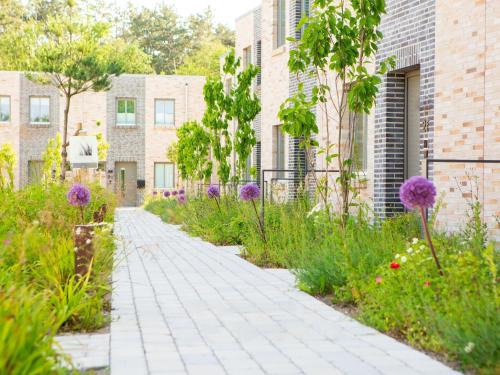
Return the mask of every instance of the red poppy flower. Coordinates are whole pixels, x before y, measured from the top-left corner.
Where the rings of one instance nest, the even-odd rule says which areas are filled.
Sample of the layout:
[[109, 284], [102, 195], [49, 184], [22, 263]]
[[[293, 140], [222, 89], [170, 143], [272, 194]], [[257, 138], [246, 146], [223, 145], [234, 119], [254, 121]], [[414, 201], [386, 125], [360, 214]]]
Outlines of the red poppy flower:
[[400, 268], [400, 264], [396, 262], [392, 262], [390, 265], [391, 270], [392, 269], [396, 269]]
[[382, 278], [381, 276], [377, 276], [375, 279], [376, 284], [381, 284], [382, 282]]
[[430, 281], [426, 280], [424, 283], [425, 287], [429, 287], [430, 285]]

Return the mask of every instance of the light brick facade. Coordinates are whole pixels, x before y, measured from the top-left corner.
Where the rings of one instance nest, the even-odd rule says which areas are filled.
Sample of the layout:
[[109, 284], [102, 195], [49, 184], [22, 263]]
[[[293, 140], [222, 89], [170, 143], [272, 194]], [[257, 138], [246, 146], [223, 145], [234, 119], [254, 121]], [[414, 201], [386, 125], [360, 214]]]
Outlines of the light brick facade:
[[[379, 216], [384, 217], [404, 211], [399, 199], [399, 186], [409, 175], [409, 150], [412, 142], [417, 148], [413, 163], [423, 176], [428, 166], [429, 175], [435, 182], [439, 191], [444, 193], [444, 204], [438, 217], [443, 227], [455, 229], [463, 225], [471, 186], [465, 174], [477, 177], [479, 199], [484, 206], [483, 215], [494, 236], [500, 237], [499, 219], [500, 213], [500, 163], [489, 164], [469, 163], [426, 163], [427, 159], [500, 159], [500, 3], [486, 0], [476, 1], [460, 0], [452, 5], [447, 0], [387, 0], [387, 13], [383, 18], [381, 27], [384, 37], [378, 48], [377, 63], [390, 56], [396, 56], [396, 68], [384, 77], [374, 109], [367, 119], [368, 163], [364, 173], [368, 181], [361, 189], [361, 194]], [[314, 84], [314, 80], [289, 74], [287, 66], [290, 44], [276, 50], [274, 44], [276, 29], [276, 0], [263, 0], [261, 7], [239, 18], [236, 24], [236, 53], [242, 56], [242, 49], [257, 42], [248, 39], [258, 31], [262, 46], [262, 83], [259, 88], [263, 108], [258, 124], [261, 135], [262, 168], [276, 167], [274, 156], [275, 140], [271, 129], [280, 122], [277, 117], [280, 104], [296, 91], [299, 79], [307, 89]], [[287, 35], [301, 36], [295, 27], [303, 12], [300, 0], [287, 0]], [[294, 140], [287, 139], [287, 167], [294, 169], [303, 168], [303, 157]], [[416, 74], [419, 78], [416, 113], [409, 114], [409, 77]], [[316, 108], [319, 129], [318, 140], [321, 146], [325, 144], [326, 138], [324, 110]], [[409, 116], [416, 116], [417, 139], [409, 139]], [[325, 167], [325, 160], [316, 156], [314, 165], [320, 169]], [[251, 23], [252, 16], [261, 12], [261, 24]], [[336, 124], [331, 124], [331, 132], [335, 132]]]
[[[184, 122], [190, 120], [201, 120], [204, 110], [204, 105], [202, 89], [205, 81], [205, 77], [185, 76], [123, 75], [113, 79], [112, 88], [107, 92], [91, 92], [78, 95], [71, 100], [68, 134], [73, 135], [79, 122], [88, 133], [101, 133], [110, 145], [105, 165], [108, 187], [115, 190], [116, 173], [115, 168], [117, 162], [136, 163], [137, 193], [136, 204], [141, 204], [145, 192], [150, 193], [155, 187], [155, 163], [168, 163], [166, 152], [168, 148], [176, 139], [175, 130]], [[7, 123], [0, 123], [0, 144], [11, 143], [18, 159], [15, 171], [15, 187], [21, 187], [27, 184], [29, 180], [28, 162], [40, 161], [48, 140], [55, 137], [58, 132], [62, 132], [64, 99], [53, 87], [36, 84], [29, 80], [21, 72], [0, 72], [0, 96], [10, 96], [11, 108], [11, 120]], [[32, 96], [50, 97], [50, 124], [34, 125], [30, 123], [30, 100]], [[173, 126], [156, 126], [155, 121], [155, 99], [174, 99], [174, 114], [175, 122]], [[127, 98], [135, 100], [135, 125], [117, 125], [117, 99]], [[181, 183], [175, 175], [175, 186], [180, 187]]]

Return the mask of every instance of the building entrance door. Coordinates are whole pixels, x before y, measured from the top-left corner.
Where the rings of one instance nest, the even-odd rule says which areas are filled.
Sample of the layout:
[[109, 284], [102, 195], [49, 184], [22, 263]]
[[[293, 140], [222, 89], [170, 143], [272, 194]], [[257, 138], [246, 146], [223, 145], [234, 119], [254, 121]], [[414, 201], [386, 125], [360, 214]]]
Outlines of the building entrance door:
[[115, 186], [116, 192], [118, 196], [120, 206], [137, 206], [137, 164], [134, 162], [115, 162]]
[[406, 136], [405, 149], [405, 162], [406, 166], [405, 175], [406, 178], [417, 175], [421, 175], [420, 160], [420, 72], [417, 70], [407, 74], [406, 79], [406, 111], [405, 132]]

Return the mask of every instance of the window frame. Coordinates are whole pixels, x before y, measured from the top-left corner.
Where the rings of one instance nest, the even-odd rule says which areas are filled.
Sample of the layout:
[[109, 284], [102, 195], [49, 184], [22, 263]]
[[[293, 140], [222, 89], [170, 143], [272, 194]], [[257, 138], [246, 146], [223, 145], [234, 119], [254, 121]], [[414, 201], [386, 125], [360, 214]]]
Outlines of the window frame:
[[[133, 127], [137, 126], [137, 99], [133, 97], [117, 97], [116, 100], [115, 117], [116, 115], [116, 126], [123, 127]], [[134, 103], [134, 123], [120, 123], [118, 119], [118, 114], [119, 114], [118, 110], [120, 101], [133, 101]], [[127, 111], [128, 107], [128, 104], [126, 103], [125, 111]], [[126, 115], [130, 114], [127, 112], [125, 112], [125, 115]]]
[[[49, 96], [45, 96], [35, 95], [29, 97], [29, 123], [32, 125], [50, 125], [51, 121], [51, 97]], [[39, 99], [37, 100], [46, 99], [48, 100], [48, 121], [33, 121], [32, 114], [33, 116], [32, 104], [32, 100], [35, 99]]]
[[0, 124], [10, 124], [12, 120], [12, 111], [11, 96], [9, 95], [0, 95], [0, 115], [1, 115], [2, 111], [1, 113], [2, 104], [1, 106], [1, 100], [5, 98], [8, 99], [8, 119], [6, 120], [2, 120], [0, 116]]
[[[154, 103], [154, 121], [155, 127], [162, 127], [164, 128], [175, 127], [176, 121], [176, 100], [172, 98], [155, 98]], [[158, 120], [156, 108], [158, 102], [161, 102], [159, 101], [168, 102], [173, 102], [173, 112], [172, 117], [173, 115], [173, 121], [171, 124], [165, 123], [159, 123]], [[166, 114], [165, 112], [164, 115]]]
[[[154, 162], [154, 176], [153, 183], [154, 189], [171, 189], [175, 188], [175, 163], [171, 162]], [[157, 183], [157, 178], [156, 171], [157, 165], [163, 165], [164, 171], [164, 178], [163, 185], [166, 185], [165, 176], [165, 166], [168, 165], [172, 165], [172, 185], [171, 187], [163, 186], [157, 186], [156, 181]]]
[[275, 0], [275, 22], [274, 33], [275, 31], [274, 40], [274, 49], [278, 49], [286, 44], [286, 22], [287, 18], [286, 9], [286, 0]]
[[[276, 156], [274, 164], [274, 168], [278, 170], [286, 169], [286, 139], [285, 135], [282, 130], [282, 125], [275, 125], [273, 131], [274, 129], [274, 133], [276, 152]], [[285, 172], [277, 172], [276, 174], [278, 178], [285, 178]]]
[[252, 64], [252, 47], [250, 46], [246, 46], [248, 47], [243, 48], [243, 70]]

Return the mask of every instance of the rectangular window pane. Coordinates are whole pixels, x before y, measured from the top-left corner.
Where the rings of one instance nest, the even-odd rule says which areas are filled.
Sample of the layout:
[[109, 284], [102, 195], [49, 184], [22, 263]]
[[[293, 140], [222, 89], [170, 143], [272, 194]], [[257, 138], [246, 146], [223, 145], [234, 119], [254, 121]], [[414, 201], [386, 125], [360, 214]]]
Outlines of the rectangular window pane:
[[118, 100], [117, 113], [122, 114], [120, 113], [124, 113], [126, 112], [125, 108], [126, 104], [125, 105], [125, 100]]
[[50, 98], [44, 97], [30, 97], [30, 123], [41, 123], [45, 124], [49, 123], [50, 119]]
[[117, 104], [117, 121], [116, 119], [118, 125], [136, 125], [135, 104], [135, 99], [118, 99]]
[[168, 188], [173, 188], [174, 186], [174, 168], [173, 164], [168, 163], [170, 164], [165, 164], [165, 187]]
[[131, 114], [135, 114], [135, 101], [133, 100], [128, 100], [127, 103], [127, 113]]
[[10, 97], [5, 96], [1, 96], [0, 99], [0, 122], [9, 122], [10, 120]]
[[354, 165], [357, 170], [366, 170], [367, 166], [367, 118], [365, 114], [361, 113], [356, 115], [355, 133], [354, 152]]
[[281, 46], [285, 43], [286, 23], [286, 8], [285, 10], [286, 5], [285, 0], [277, 0], [277, 13], [276, 22], [277, 20], [276, 27], [276, 47], [280, 47]]
[[164, 181], [165, 181], [164, 168], [164, 164], [160, 163], [156, 163], [155, 166], [155, 188], [165, 188]]
[[173, 100], [161, 99], [157, 99], [155, 105], [155, 125], [174, 125], [175, 111], [175, 101]]

